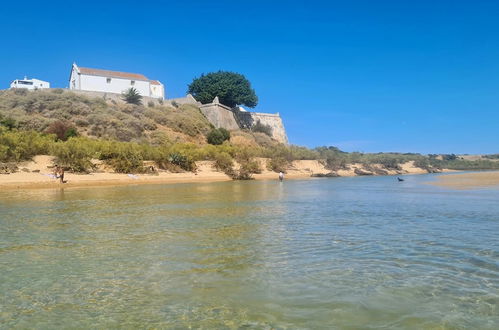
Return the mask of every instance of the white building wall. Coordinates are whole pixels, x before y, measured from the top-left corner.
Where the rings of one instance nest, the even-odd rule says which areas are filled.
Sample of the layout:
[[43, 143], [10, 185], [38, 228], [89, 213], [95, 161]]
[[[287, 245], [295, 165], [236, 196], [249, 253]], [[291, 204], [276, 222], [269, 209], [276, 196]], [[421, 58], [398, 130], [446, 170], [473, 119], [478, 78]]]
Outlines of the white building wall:
[[41, 89], [50, 88], [50, 83], [45, 81], [43, 81], [36, 79], [18, 79], [16, 80], [15, 80], [11, 83], [10, 88], [21, 88], [33, 90], [37, 89]]
[[151, 97], [164, 99], [165, 95], [164, 90], [164, 85], [160, 84], [160, 85], [151, 84], [150, 86], [151, 92]]
[[81, 88], [80, 80], [80, 76], [78, 74], [77, 66], [73, 65], [70, 77], [69, 84], [69, 89], [73, 89], [80, 90]]
[[[97, 76], [80, 74], [79, 76], [80, 84], [78, 89], [90, 91], [95, 91], [115, 93], [121, 93], [127, 90], [132, 87], [136, 89], [142, 96], [150, 96], [150, 85], [149, 81], [135, 80], [133, 85], [132, 80], [120, 78]], [[107, 81], [110, 78], [110, 82]]]

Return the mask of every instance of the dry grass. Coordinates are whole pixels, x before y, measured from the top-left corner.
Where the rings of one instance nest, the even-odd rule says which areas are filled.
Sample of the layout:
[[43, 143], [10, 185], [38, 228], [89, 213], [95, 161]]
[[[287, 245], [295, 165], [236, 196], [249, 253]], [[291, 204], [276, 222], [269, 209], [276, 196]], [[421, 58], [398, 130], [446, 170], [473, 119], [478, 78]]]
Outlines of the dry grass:
[[[33, 130], [41, 132], [45, 130], [55, 121], [66, 121], [72, 123], [81, 135], [123, 141], [151, 142], [158, 139], [156, 132], [177, 132], [172, 141], [183, 142], [203, 141], [206, 134], [213, 128], [195, 105], [183, 105], [177, 108], [165, 106], [150, 107], [112, 102], [108, 103], [100, 98], [93, 98], [63, 90], [40, 90], [36, 91], [18, 90], [5, 90], [0, 92], [0, 117], [15, 119], [20, 129]], [[166, 134], [170, 140], [173, 134]]]

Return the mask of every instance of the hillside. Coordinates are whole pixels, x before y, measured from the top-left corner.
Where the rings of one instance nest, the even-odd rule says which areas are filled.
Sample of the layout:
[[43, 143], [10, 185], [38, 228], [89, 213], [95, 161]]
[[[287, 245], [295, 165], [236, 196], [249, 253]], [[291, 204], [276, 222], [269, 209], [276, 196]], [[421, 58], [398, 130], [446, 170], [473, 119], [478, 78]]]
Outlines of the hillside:
[[[93, 98], [61, 89], [30, 91], [19, 89], [0, 91], [0, 173], [12, 173], [24, 169], [20, 164], [38, 155], [51, 155], [54, 162], [73, 172], [93, 173], [101, 171], [113, 171], [117, 173], [144, 173], [157, 174], [162, 171], [179, 173], [183, 171], [195, 172], [200, 162], [210, 161], [214, 169], [234, 179], [250, 179], [266, 170], [276, 172], [291, 172], [296, 170], [296, 161], [311, 160], [323, 170], [303, 171], [309, 175], [327, 176], [366, 175], [392, 175], [418, 172], [438, 172], [444, 169], [474, 170], [499, 168], [496, 155], [485, 156], [473, 160], [453, 155], [425, 155], [410, 153], [374, 153], [344, 152], [334, 147], [320, 147], [313, 149], [297, 146], [281, 144], [271, 139], [266, 131], [235, 130], [227, 133], [227, 137], [213, 145], [207, 143], [207, 136], [213, 133], [213, 128], [196, 105], [148, 102], [144, 105], [133, 105], [114, 100], [106, 101], [101, 98]], [[64, 129], [64, 134], [60, 135], [58, 129]], [[258, 159], [266, 159], [263, 163]]]
[[75, 127], [80, 135], [84, 136], [123, 141], [143, 142], [154, 144], [159, 144], [166, 141], [175, 142], [184, 142], [205, 143], [205, 136], [213, 128], [195, 105], [179, 105], [178, 107], [158, 105], [133, 105], [115, 101], [107, 102], [100, 98], [92, 98], [61, 89], [29, 91], [22, 89], [0, 91], [0, 117], [13, 119], [19, 128], [25, 130], [34, 130], [38, 132], [44, 132], [53, 122], [62, 121]]

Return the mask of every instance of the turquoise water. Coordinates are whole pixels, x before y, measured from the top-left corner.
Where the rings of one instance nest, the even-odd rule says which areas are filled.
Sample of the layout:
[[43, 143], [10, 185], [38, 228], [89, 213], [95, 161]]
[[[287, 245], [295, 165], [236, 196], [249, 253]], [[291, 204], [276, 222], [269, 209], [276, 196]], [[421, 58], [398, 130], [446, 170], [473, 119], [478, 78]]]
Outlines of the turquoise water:
[[412, 329], [497, 329], [499, 325], [499, 189], [451, 191], [421, 183], [432, 179], [431, 175], [405, 176], [406, 181], [400, 183], [393, 177], [367, 177], [287, 181], [283, 183], [268, 181], [114, 187], [94, 189], [40, 190], [0, 191], [0, 328], [124, 328], [317, 329], [401, 328]]

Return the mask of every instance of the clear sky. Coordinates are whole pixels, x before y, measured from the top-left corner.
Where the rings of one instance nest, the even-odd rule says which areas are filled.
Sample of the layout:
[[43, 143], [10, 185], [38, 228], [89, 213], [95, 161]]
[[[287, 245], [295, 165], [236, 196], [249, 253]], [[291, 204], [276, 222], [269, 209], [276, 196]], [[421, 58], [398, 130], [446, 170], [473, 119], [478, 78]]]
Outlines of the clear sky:
[[240, 72], [250, 80], [259, 97], [258, 112], [281, 112], [291, 143], [308, 146], [334, 145], [344, 150], [370, 152], [391, 151], [431, 153], [499, 153], [499, 1], [425, 1], [127, 1], [24, 1], [3, 1], [0, 10], [1, 49], [0, 54], [0, 88], [7, 88], [11, 80], [27, 76], [49, 81], [53, 87], [67, 87], [72, 61], [82, 66], [141, 73], [152, 79], [162, 80], [166, 87], [167, 97], [183, 96], [193, 78], [207, 72], [225, 70]]

